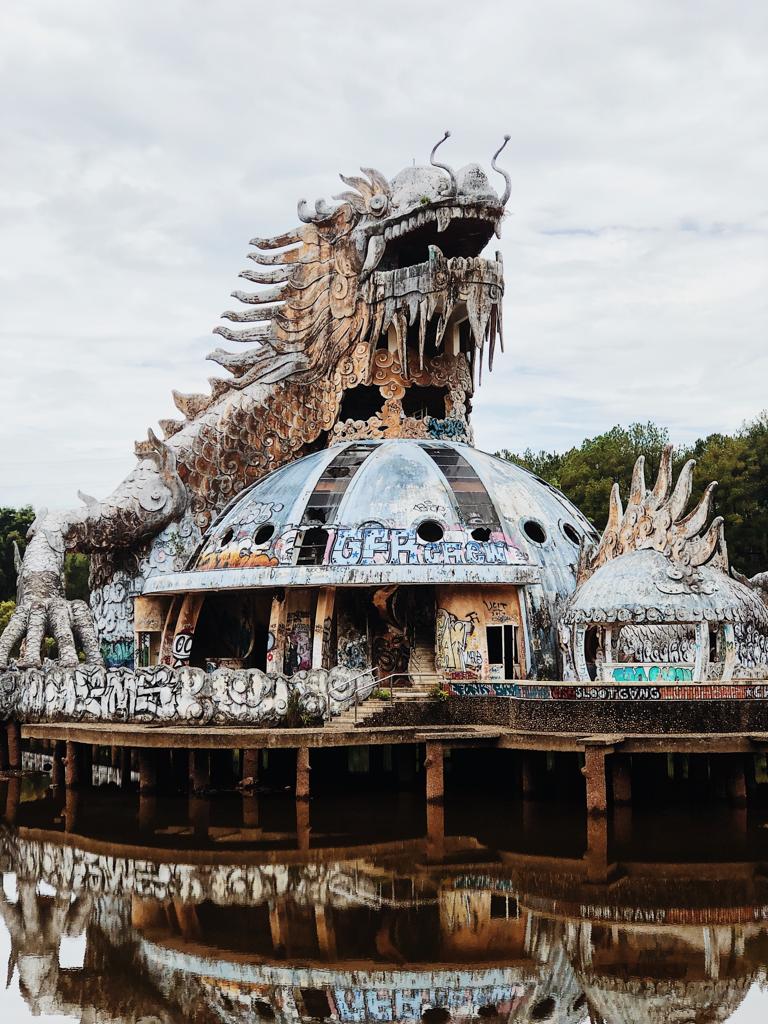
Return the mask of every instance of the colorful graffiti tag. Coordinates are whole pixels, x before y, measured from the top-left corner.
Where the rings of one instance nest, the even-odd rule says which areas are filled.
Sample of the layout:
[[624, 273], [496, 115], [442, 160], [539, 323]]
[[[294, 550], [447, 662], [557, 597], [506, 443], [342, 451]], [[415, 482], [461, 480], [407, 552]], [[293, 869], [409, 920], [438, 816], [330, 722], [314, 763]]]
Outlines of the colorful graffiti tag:
[[476, 643], [476, 627], [477, 615], [474, 611], [467, 613], [467, 617], [463, 619], [444, 608], [438, 608], [436, 623], [436, 667], [450, 679], [477, 679], [481, 674], [483, 662], [482, 654]]
[[763, 700], [768, 698], [768, 685], [754, 684], [690, 683], [686, 685], [675, 684], [665, 685], [645, 685], [631, 686], [610, 684], [590, 686], [536, 683], [456, 682], [450, 681], [446, 690], [452, 697], [492, 697], [531, 700], [594, 701], [617, 702], [681, 700], [689, 701], [710, 700]]

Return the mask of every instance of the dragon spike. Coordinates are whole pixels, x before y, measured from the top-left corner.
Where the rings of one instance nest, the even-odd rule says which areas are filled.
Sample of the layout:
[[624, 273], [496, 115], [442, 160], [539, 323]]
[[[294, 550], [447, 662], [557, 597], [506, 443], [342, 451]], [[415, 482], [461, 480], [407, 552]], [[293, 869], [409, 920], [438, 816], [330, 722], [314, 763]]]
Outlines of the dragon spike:
[[187, 421], [191, 421], [210, 404], [210, 396], [202, 394], [186, 394], [173, 390], [172, 393], [173, 401], [177, 408], [184, 416]]
[[695, 459], [690, 459], [686, 463], [680, 473], [669, 502], [669, 509], [672, 522], [676, 522], [684, 513], [691, 495], [693, 483], [693, 473], [696, 463]]
[[620, 492], [619, 482], [615, 482], [612, 487], [609, 499], [609, 511], [607, 524], [605, 528], [606, 532], [614, 530], [618, 530], [623, 516], [623, 507]]
[[259, 252], [249, 252], [246, 257], [260, 265], [269, 266], [280, 266], [286, 264], [301, 262], [301, 255], [303, 254], [304, 246], [286, 250], [280, 253], [267, 254]]
[[498, 157], [505, 148], [511, 137], [509, 134], [505, 134], [503, 142], [493, 156], [491, 162], [491, 167], [505, 179], [505, 189], [500, 199], [501, 205], [503, 208], [510, 198], [511, 192], [511, 178], [508, 172], [502, 168], [498, 167], [496, 161]]
[[376, 190], [383, 193], [389, 197], [391, 196], [391, 186], [386, 176], [376, 169], [367, 167], [361, 167], [360, 169], [370, 180]]
[[449, 194], [453, 196], [457, 195], [458, 191], [458, 185], [455, 173], [449, 165], [438, 162], [434, 159], [437, 149], [450, 137], [451, 133], [449, 130], [446, 130], [443, 136], [433, 147], [430, 154], [430, 164], [445, 171], [449, 175], [451, 183], [451, 190]]
[[252, 350], [239, 354], [230, 353], [223, 349], [217, 348], [206, 356], [206, 359], [217, 363], [235, 376], [241, 376], [255, 364], [260, 360], [261, 356], [259, 350]]
[[645, 457], [642, 455], [637, 458], [634, 466], [628, 502], [631, 505], [638, 505], [642, 503], [646, 495], [646, 488], [644, 466], [645, 468]]
[[161, 430], [163, 431], [164, 439], [167, 440], [181, 430], [185, 425], [186, 422], [168, 418], [158, 420]]
[[80, 501], [87, 507], [99, 504], [96, 498], [81, 491], [82, 490], [77, 490], [77, 495]]
[[310, 224], [318, 223], [326, 220], [334, 214], [335, 210], [329, 206], [324, 199], [318, 199], [315, 203], [315, 213], [311, 212], [308, 203], [304, 198], [298, 201], [297, 210], [299, 218], [302, 222]]
[[[276, 311], [274, 308], [266, 309], [257, 307], [244, 310], [231, 311], [225, 311], [221, 314], [221, 318], [240, 323], [251, 323], [261, 321], [271, 321]], [[266, 334], [269, 334], [271, 327], [270, 323], [263, 323], [259, 329]]]
[[371, 183], [363, 178], [355, 176], [347, 176], [340, 174], [339, 176], [342, 181], [351, 188], [356, 190], [366, 200], [370, 199], [374, 193], [374, 189]]
[[[244, 277], [251, 282], [259, 284], [268, 284], [285, 283], [288, 278], [288, 270], [283, 267], [278, 267], [277, 269], [264, 271], [254, 271], [250, 270], [242, 272], [240, 276]], [[250, 256], [254, 254], [247, 254]]]
[[255, 237], [250, 240], [249, 244], [265, 250], [281, 248], [299, 243], [303, 241], [303, 234], [301, 228], [270, 238]]
[[[237, 297], [241, 302], [252, 304], [263, 304], [279, 302], [285, 298], [286, 290], [285, 286], [275, 286], [256, 293], [243, 293], [238, 291], [231, 293], [233, 297]], [[249, 271], [241, 271], [238, 276], [247, 279]]]
[[709, 562], [717, 554], [721, 559], [725, 559], [727, 565], [727, 557], [724, 533], [724, 517], [718, 517], [713, 520], [708, 529], [698, 540], [691, 545], [691, 564], [695, 566], [703, 565]]
[[652, 491], [655, 506], [657, 507], [666, 502], [669, 497], [672, 485], [672, 463], [673, 445], [666, 445], [662, 451], [659, 468], [656, 481]]
[[241, 343], [260, 343], [268, 340], [271, 336], [271, 323], [263, 323], [255, 326], [238, 330], [233, 330], [223, 325], [218, 325], [212, 329], [212, 333], [220, 335], [229, 341]]
[[341, 193], [334, 195], [334, 199], [344, 202], [349, 203], [357, 214], [362, 215], [366, 213], [366, 202], [361, 195], [355, 192], [346, 191]]
[[700, 501], [695, 507], [679, 524], [683, 531], [683, 536], [687, 540], [699, 535], [706, 523], [712, 511], [717, 482], [711, 482], [706, 488]]

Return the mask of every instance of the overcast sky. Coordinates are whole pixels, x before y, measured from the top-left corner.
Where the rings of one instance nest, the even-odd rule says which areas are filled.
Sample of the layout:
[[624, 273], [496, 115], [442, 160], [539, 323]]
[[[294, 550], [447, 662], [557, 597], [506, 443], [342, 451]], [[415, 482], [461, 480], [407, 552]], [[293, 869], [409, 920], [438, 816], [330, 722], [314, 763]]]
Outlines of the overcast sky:
[[618, 423], [653, 418], [681, 442], [715, 430], [732, 430], [768, 405], [768, 5], [763, 0], [552, 2], [303, 2], [48, 0], [3, 0], [0, 10], [0, 346], [0, 503], [72, 504], [77, 488], [104, 496], [131, 467], [133, 442], [161, 417], [174, 414], [170, 390], [207, 391], [206, 379], [220, 369], [203, 358], [216, 344], [210, 333], [236, 284], [250, 237], [294, 227], [296, 199], [331, 195], [342, 187], [336, 174], [372, 164], [391, 175], [414, 159], [422, 162], [446, 127], [454, 133], [441, 152], [457, 166], [474, 159], [487, 164], [505, 131], [513, 137], [503, 157], [514, 181], [504, 233], [507, 351], [475, 403], [477, 441], [482, 448], [566, 447]]

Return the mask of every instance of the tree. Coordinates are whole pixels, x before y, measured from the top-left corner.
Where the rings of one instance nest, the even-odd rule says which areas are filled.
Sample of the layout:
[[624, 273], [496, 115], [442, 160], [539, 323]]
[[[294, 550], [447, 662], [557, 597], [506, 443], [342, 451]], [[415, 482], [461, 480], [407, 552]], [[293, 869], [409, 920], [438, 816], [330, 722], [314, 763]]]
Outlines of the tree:
[[[715, 494], [715, 513], [724, 517], [730, 558], [735, 568], [749, 576], [768, 569], [768, 413], [764, 413], [755, 420], [746, 424], [733, 435], [713, 434], [675, 451], [674, 468], [677, 473], [688, 458], [695, 458], [698, 464], [692, 501], [700, 497], [709, 481], [716, 480], [719, 485]], [[650, 422], [626, 427], [617, 426], [563, 453], [525, 450], [520, 456], [505, 450], [497, 454], [526, 468], [560, 489], [601, 531], [606, 524], [610, 491], [614, 481], [619, 483], [623, 500], [627, 498], [635, 461], [641, 453], [646, 459], [646, 482], [651, 485], [657, 473], [661, 451], [668, 440], [668, 431]]]
[[16, 572], [14, 557], [14, 542], [16, 543], [22, 556], [26, 546], [26, 534], [35, 517], [35, 513], [31, 506], [25, 506], [18, 509], [6, 507], [0, 508], [0, 601], [15, 600], [17, 591]]

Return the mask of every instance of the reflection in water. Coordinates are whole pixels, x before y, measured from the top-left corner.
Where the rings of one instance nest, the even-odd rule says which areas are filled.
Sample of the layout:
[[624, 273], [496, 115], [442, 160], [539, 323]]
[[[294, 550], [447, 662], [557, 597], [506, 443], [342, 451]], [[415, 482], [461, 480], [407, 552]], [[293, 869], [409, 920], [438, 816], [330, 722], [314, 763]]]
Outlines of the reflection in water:
[[[729, 841], [703, 864], [693, 821], [689, 830], [697, 846], [663, 863], [648, 838], [665, 830], [645, 823], [633, 830], [581, 829], [550, 807], [507, 808], [506, 823], [488, 833], [484, 808], [449, 803], [437, 823], [406, 802], [378, 803], [374, 835], [367, 835], [359, 807], [346, 808], [358, 834], [347, 832], [341, 804], [311, 804], [312, 832], [288, 801], [218, 801], [188, 816], [185, 805], [154, 802], [151, 815], [127, 795], [111, 821], [96, 793], [87, 793], [88, 807], [68, 808], [48, 792], [23, 791], [14, 779], [15, 791], [0, 783], [0, 806], [15, 823], [0, 826], [0, 913], [10, 951], [7, 978], [31, 1014], [67, 1015], [85, 1021], [153, 1024], [160, 1022], [318, 1021], [371, 1022], [478, 1020], [675, 1024], [725, 1021], [764, 980], [768, 951], [768, 881], [762, 877], [762, 830]], [[80, 940], [85, 954], [77, 967], [60, 967], [63, 940]], [[107, 840], [122, 820], [120, 843]], [[80, 831], [64, 831], [73, 817]]]

